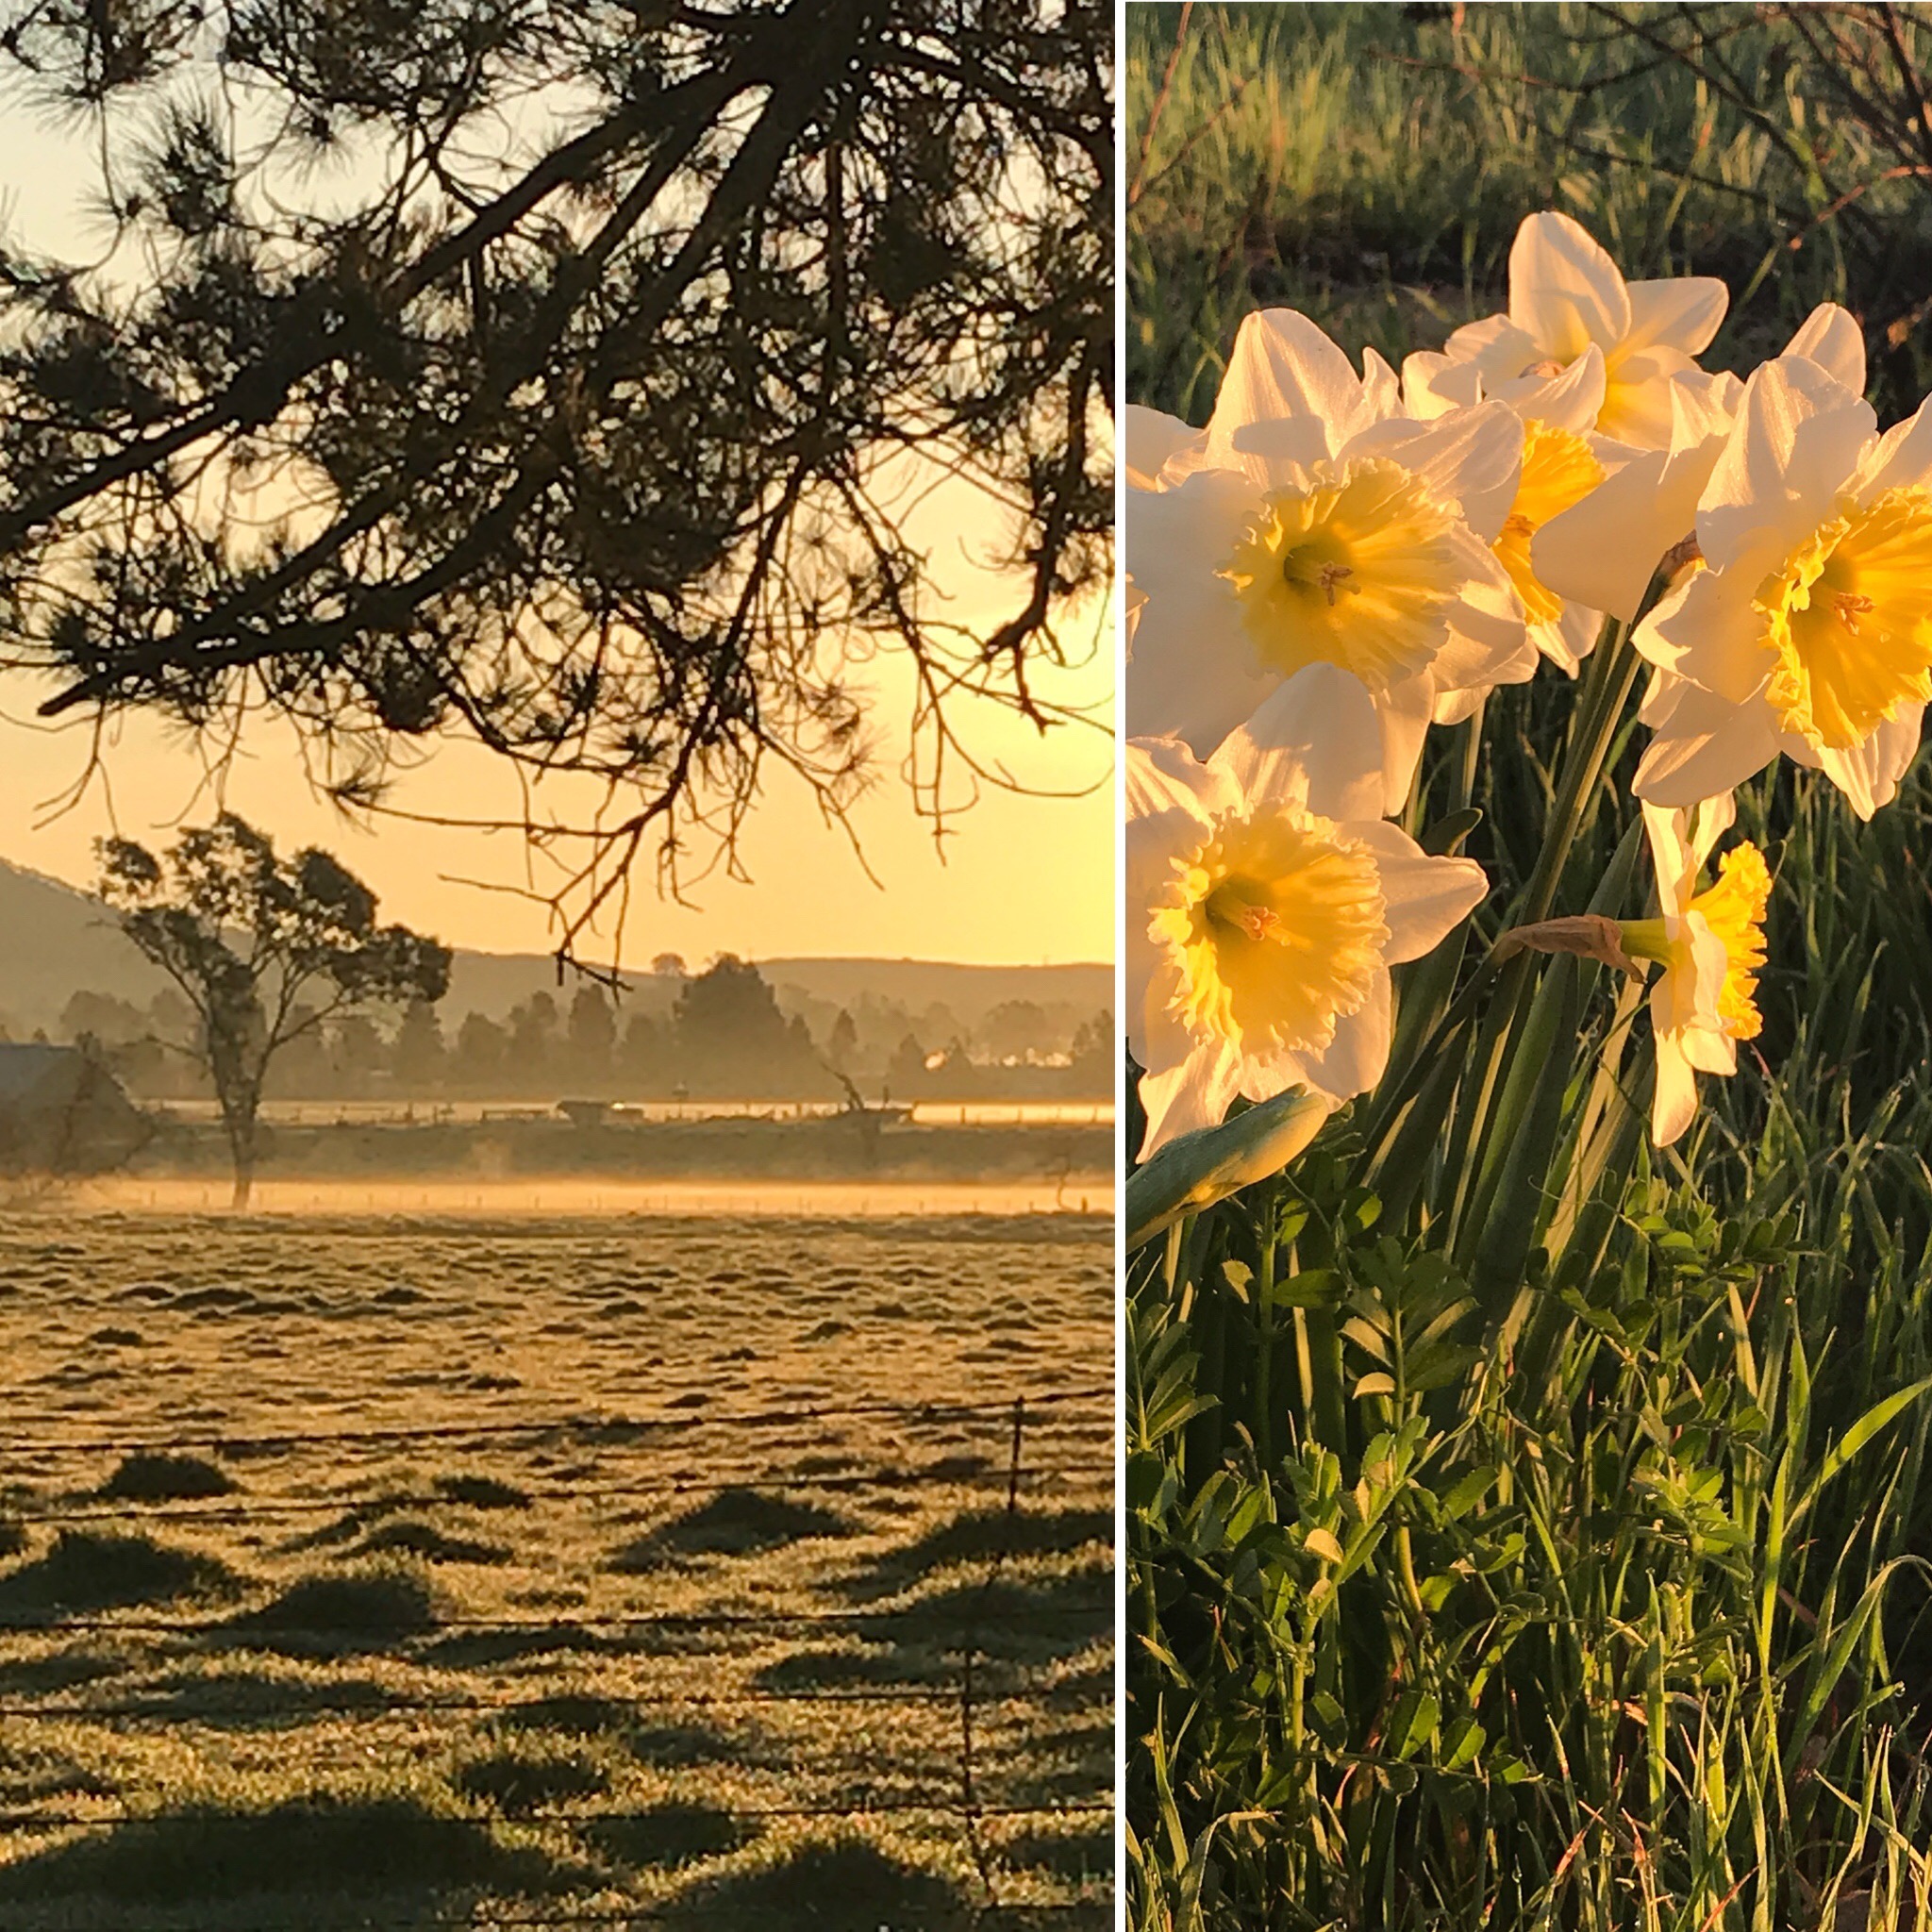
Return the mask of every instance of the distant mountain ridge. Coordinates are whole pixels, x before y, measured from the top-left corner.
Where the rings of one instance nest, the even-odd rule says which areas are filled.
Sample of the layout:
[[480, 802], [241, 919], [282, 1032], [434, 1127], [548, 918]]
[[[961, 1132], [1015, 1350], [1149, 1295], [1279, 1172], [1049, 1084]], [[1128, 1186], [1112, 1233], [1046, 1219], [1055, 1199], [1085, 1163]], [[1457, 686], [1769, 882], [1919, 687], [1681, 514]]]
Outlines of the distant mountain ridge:
[[[65, 883], [0, 859], [0, 1021], [16, 1039], [54, 1030], [72, 993], [85, 990], [146, 1005], [164, 982], [122, 937], [99, 901]], [[1029, 966], [1000, 966], [906, 959], [777, 958], [757, 962], [788, 1007], [808, 1000], [850, 1007], [867, 995], [920, 1012], [935, 1005], [947, 1007], [970, 1028], [996, 1006], [1018, 999], [1098, 1012], [1113, 1003], [1113, 968], [1096, 963]], [[447, 1024], [474, 1009], [499, 1018], [539, 990], [559, 996], [555, 959], [541, 954], [497, 954], [458, 950], [453, 963], [451, 990], [441, 1008]], [[667, 1002], [674, 983], [626, 971], [643, 1010]]]

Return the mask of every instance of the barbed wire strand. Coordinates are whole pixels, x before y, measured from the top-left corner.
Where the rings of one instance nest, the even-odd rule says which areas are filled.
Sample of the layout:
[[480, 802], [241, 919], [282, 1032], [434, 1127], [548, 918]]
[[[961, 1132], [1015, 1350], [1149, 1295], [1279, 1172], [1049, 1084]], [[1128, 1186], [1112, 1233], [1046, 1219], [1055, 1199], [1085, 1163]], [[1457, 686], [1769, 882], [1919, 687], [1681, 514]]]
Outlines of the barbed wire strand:
[[[447, 1631], [513, 1635], [551, 1632], [661, 1629], [679, 1632], [729, 1629], [860, 1628], [933, 1616], [929, 1603], [918, 1602], [886, 1607], [827, 1611], [751, 1611], [578, 1613], [559, 1619], [475, 1617], [450, 1613], [418, 1628], [387, 1626], [353, 1622], [272, 1622], [245, 1616], [229, 1620], [93, 1617], [60, 1618], [47, 1621], [0, 1619], [0, 1634], [117, 1633], [229, 1637], [237, 1641], [333, 1636], [378, 1637], [393, 1641], [433, 1638]], [[1041, 1604], [1020, 1607], [1018, 1618], [1051, 1624], [1088, 1620], [1104, 1611], [1111, 1635], [1111, 1597], [1090, 1604]]]
[[[311, 1498], [243, 1495], [229, 1503], [209, 1503], [194, 1498], [89, 1498], [85, 1504], [51, 1508], [9, 1509], [0, 1505], [0, 1522], [20, 1525], [136, 1519], [159, 1523], [239, 1521], [259, 1516], [291, 1516], [438, 1508], [466, 1508], [507, 1515], [524, 1508], [525, 1503], [472, 1503], [446, 1491], [380, 1493]], [[1008, 1472], [991, 1468], [967, 1472], [924, 1469], [843, 1474], [818, 1472], [791, 1474], [770, 1465], [724, 1465], [710, 1474], [687, 1474], [651, 1480], [652, 1494], [689, 1494], [727, 1482], [773, 1490], [819, 1490], [836, 1492], [927, 1487], [982, 1488], [1006, 1485]], [[527, 1503], [638, 1500], [638, 1482], [599, 1485], [519, 1487]], [[1067, 1476], [1112, 1475], [1113, 1462], [1061, 1462], [1026, 1471], [1029, 1482]]]
[[[288, 1799], [258, 1812], [222, 1811], [211, 1807], [158, 1812], [119, 1811], [110, 1813], [25, 1809], [0, 1811], [0, 1831], [163, 1825], [220, 1819], [241, 1822], [297, 1814], [323, 1817], [342, 1813], [342, 1804], [327, 1799]], [[958, 1798], [931, 1796], [840, 1805], [708, 1806], [717, 1816], [740, 1820], [849, 1819], [902, 1815], [960, 1816], [964, 1808]], [[499, 1822], [520, 1824], [646, 1824], [659, 1820], [669, 1806], [651, 1809], [600, 1809], [589, 1807], [555, 1807], [522, 1809]], [[1112, 1814], [1116, 1805], [1111, 1793], [1089, 1798], [976, 1806], [978, 1816], [991, 1819]]]

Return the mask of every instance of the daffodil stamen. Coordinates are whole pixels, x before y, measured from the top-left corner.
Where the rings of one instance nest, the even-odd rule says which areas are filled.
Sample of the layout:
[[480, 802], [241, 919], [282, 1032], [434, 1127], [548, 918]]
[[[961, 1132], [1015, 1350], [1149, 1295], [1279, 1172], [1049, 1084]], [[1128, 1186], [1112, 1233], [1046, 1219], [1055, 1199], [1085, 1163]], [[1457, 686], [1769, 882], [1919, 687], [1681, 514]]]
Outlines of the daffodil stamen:
[[1248, 816], [1221, 813], [1212, 820], [1208, 840], [1174, 862], [1178, 902], [1156, 912], [1149, 930], [1177, 968], [1174, 1011], [1191, 1028], [1208, 1031], [1241, 1051], [1323, 1050], [1332, 1041], [1337, 1020], [1361, 1009], [1389, 935], [1374, 858], [1331, 822], [1311, 814], [1274, 811]]
[[1442, 621], [1462, 582], [1454, 538], [1458, 514], [1414, 474], [1386, 458], [1359, 458], [1312, 464], [1307, 487], [1272, 491], [1220, 573], [1240, 596], [1242, 624], [1260, 659], [1272, 669], [1289, 675], [1313, 662], [1329, 662], [1352, 673], [1374, 694], [1427, 668], [1441, 643]]

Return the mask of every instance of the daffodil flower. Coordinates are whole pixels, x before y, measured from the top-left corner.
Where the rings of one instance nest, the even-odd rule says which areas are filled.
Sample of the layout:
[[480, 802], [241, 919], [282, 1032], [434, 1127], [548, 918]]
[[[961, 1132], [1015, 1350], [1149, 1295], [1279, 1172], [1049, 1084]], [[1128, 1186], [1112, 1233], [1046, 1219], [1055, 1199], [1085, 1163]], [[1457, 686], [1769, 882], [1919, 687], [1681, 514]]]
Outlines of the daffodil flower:
[[1785, 355], [1756, 371], [1696, 511], [1696, 538], [1704, 565], [1661, 602], [1635, 633], [1637, 648], [1667, 675], [1645, 708], [1656, 732], [1635, 776], [1639, 796], [1663, 807], [1686, 806], [1738, 785], [1781, 753], [1825, 773], [1862, 819], [1889, 801], [1919, 741], [1924, 706], [1932, 697], [1932, 404], [1879, 438], [1872, 408], [1810, 358]]
[[1696, 1074], [1728, 1075], [1736, 1072], [1738, 1041], [1755, 1038], [1762, 1026], [1756, 1002], [1756, 976], [1767, 958], [1762, 929], [1771, 881], [1757, 846], [1742, 841], [1724, 854], [1715, 882], [1700, 893], [1695, 884], [1719, 838], [1734, 823], [1734, 800], [1729, 793], [1703, 801], [1693, 811], [1642, 808], [1662, 909], [1658, 918], [1621, 924], [1622, 949], [1632, 958], [1661, 962], [1662, 969], [1649, 991], [1657, 1063], [1651, 1137], [1661, 1147], [1681, 1136], [1696, 1113]]
[[1474, 367], [1488, 395], [1512, 400], [1512, 385], [1539, 381], [1566, 369], [1594, 345], [1604, 357], [1607, 388], [1593, 426], [1603, 435], [1643, 448], [1667, 446], [1673, 427], [1671, 391], [1681, 384], [1699, 387], [1709, 381], [1694, 359], [1712, 341], [1728, 307], [1728, 289], [1717, 278], [1690, 276], [1627, 283], [1609, 256], [1576, 221], [1557, 212], [1542, 212], [1524, 218], [1513, 242], [1508, 264], [1508, 312], [1460, 327], [1450, 336], [1443, 353], [1448, 362]]
[[[1597, 608], [1627, 623], [1635, 621], [1659, 562], [1693, 531], [1697, 505], [1711, 477], [1743, 396], [1743, 383], [1725, 373], [1702, 387], [1678, 383], [1670, 391], [1671, 432], [1664, 447], [1606, 458], [1607, 475], [1600, 486], [1543, 524], [1531, 541], [1532, 561], [1541, 577], [1561, 597]], [[1863, 392], [1866, 378], [1864, 342], [1857, 322], [1842, 308], [1826, 303], [1815, 308], [1782, 353], [1811, 360], [1855, 394]]]
[[1391, 1044], [1391, 966], [1429, 952], [1483, 897], [1487, 881], [1473, 860], [1430, 856], [1380, 815], [1379, 727], [1366, 689], [1340, 668], [1317, 663], [1290, 679], [1203, 764], [1178, 738], [1130, 741], [1126, 753], [1128, 1044], [1144, 1072], [1140, 1092], [1149, 1119], [1142, 1160], [1178, 1134], [1219, 1124], [1237, 1094], [1260, 1102], [1297, 1085], [1337, 1106], [1379, 1079]]
[[1185, 436], [1170, 418], [1131, 426], [1126, 551], [1141, 605], [1127, 669], [1127, 724], [1133, 736], [1175, 736], [1205, 757], [1286, 679], [1318, 662], [1353, 673], [1372, 696], [1381, 736], [1383, 787], [1377, 813], [1400, 808], [1430, 722], [1464, 714], [1482, 691], [1532, 675], [1537, 658], [1507, 569], [1491, 546], [1501, 537], [1521, 480], [1522, 424], [1500, 403], [1455, 411], [1424, 425], [1402, 413], [1396, 375], [1372, 352], [1359, 377], [1341, 350], [1304, 316], [1274, 309], [1245, 318], [1208, 429]]

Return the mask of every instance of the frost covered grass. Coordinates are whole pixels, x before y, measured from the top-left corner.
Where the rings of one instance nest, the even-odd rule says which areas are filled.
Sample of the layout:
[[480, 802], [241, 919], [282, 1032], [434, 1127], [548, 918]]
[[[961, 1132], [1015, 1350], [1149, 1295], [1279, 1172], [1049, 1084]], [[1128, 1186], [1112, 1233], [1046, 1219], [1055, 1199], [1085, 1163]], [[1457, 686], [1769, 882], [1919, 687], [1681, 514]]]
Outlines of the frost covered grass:
[[987, 1904], [986, 1881], [958, 1814], [902, 1807], [958, 1800], [961, 1641], [976, 1641], [975, 1789], [1000, 1924], [1109, 1923], [1110, 1821], [1072, 1807], [1112, 1788], [1111, 1401], [1040, 1406], [1026, 1424], [1017, 1514], [1006, 1520], [1012, 1394], [1042, 1397], [1104, 1381], [1112, 1324], [1111, 1249], [1105, 1223], [998, 1217], [865, 1223], [452, 1216], [257, 1221], [48, 1211], [0, 1218], [0, 1328], [11, 1394], [0, 1456], [0, 1921], [23, 1931], [601, 1923], [828, 1926], [967, 1925]]

